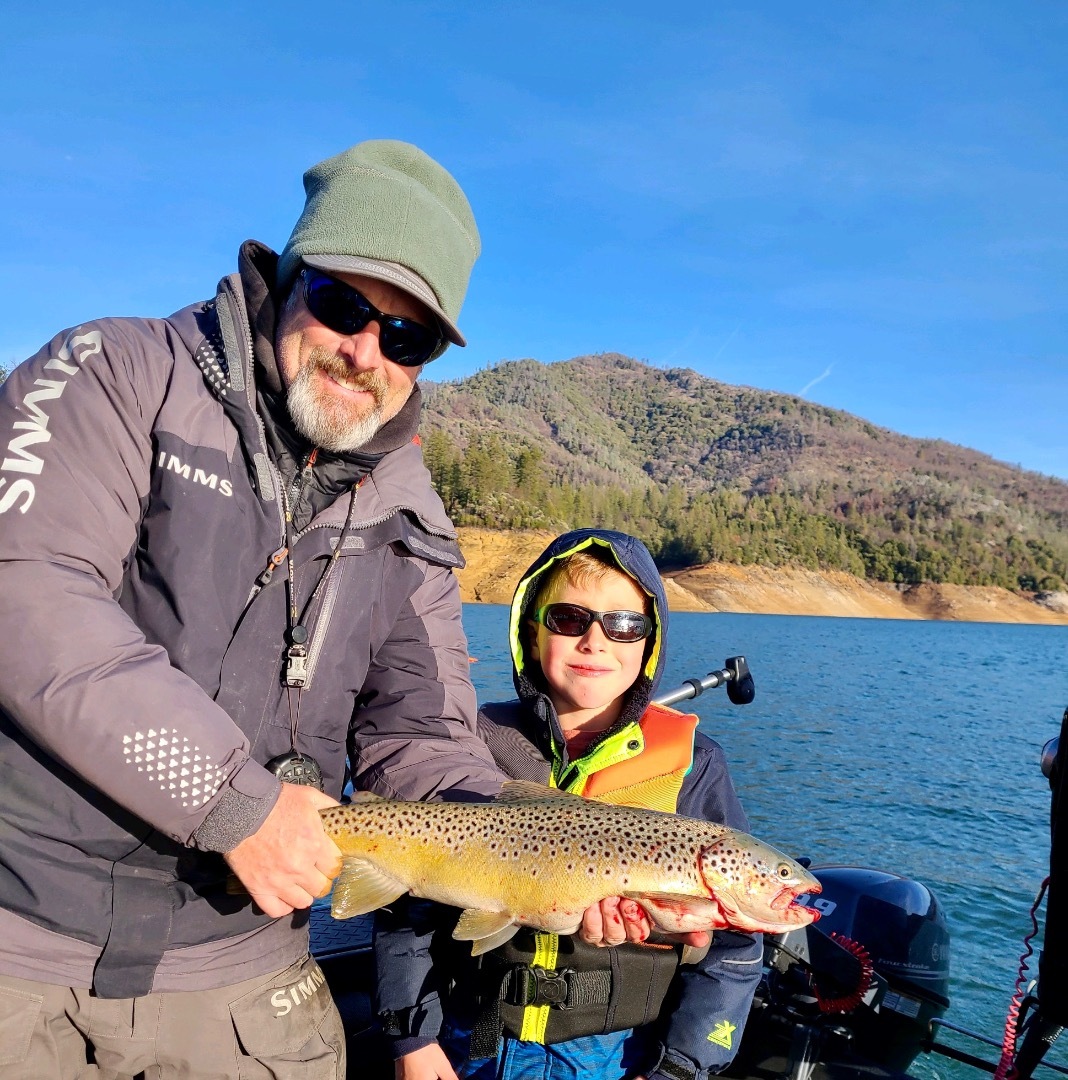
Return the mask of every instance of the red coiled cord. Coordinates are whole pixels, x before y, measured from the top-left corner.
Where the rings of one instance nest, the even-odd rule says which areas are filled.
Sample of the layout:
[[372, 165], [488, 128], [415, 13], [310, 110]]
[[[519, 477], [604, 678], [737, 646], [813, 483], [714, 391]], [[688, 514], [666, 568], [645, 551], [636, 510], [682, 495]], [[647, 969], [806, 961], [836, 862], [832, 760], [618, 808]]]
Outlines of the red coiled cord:
[[1048, 876], [1042, 883], [1030, 912], [1032, 930], [1023, 940], [1025, 950], [1021, 957], [1014, 993], [1008, 1009], [1002, 1048], [1002, 1054], [993, 1080], [1011, 1080], [1015, 1075], [1014, 1061], [1017, 1036], [1017, 1023], [1022, 1002], [1027, 971], [1027, 962], [1033, 951], [1030, 942], [1037, 935], [1039, 928], [1036, 914], [1050, 880]]
[[860, 1004], [872, 981], [873, 975], [873, 964], [867, 951], [860, 943], [836, 932], [831, 932], [830, 938], [853, 955], [860, 962], [861, 972], [857, 987], [849, 994], [833, 998], [824, 998], [813, 980], [813, 991], [822, 1013], [844, 1013], [851, 1012]]

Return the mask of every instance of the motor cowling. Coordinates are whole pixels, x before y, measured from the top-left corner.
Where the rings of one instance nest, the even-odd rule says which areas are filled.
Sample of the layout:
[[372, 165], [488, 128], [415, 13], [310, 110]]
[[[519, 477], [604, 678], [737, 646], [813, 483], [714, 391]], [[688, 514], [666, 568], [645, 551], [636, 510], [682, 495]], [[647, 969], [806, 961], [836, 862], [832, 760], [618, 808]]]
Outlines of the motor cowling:
[[840, 866], [812, 868], [823, 887], [823, 893], [812, 902], [822, 916], [816, 926], [826, 935], [837, 933], [862, 944], [870, 957], [875, 969], [898, 992], [948, 1007], [949, 981], [950, 935], [942, 908], [935, 896], [925, 885], [912, 879], [874, 869]]

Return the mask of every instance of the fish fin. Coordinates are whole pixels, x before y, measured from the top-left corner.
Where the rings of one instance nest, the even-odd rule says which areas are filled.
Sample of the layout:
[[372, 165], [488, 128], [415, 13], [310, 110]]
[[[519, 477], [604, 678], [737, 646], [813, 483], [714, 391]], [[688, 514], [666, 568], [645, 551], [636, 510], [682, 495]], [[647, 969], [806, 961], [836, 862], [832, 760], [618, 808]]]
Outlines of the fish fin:
[[723, 926], [722, 905], [707, 897], [675, 893], [649, 891], [623, 894], [636, 901], [646, 913], [654, 927], [668, 933], [681, 933], [695, 931], [710, 931]]
[[617, 792], [607, 792], [588, 796], [589, 800], [609, 805], [639, 807], [643, 809], [647, 808], [638, 800], [629, 801], [625, 795], [622, 799], [617, 798]]
[[677, 773], [659, 777], [654, 777], [637, 783], [588, 797], [592, 800], [619, 806], [673, 813], [681, 785], [681, 780]]
[[383, 872], [365, 860], [351, 856], [343, 859], [341, 871], [333, 887], [331, 907], [331, 914], [336, 919], [344, 919], [370, 912], [388, 904], [408, 891], [406, 886]]
[[384, 797], [372, 792], [360, 790], [361, 791], [354, 791], [348, 799], [349, 803], [370, 803], [384, 801], [389, 801]]
[[495, 934], [472, 942], [472, 956], [478, 956], [493, 950], [509, 941], [520, 929], [519, 924], [510, 924]]
[[680, 963], [683, 964], [695, 964], [704, 959], [708, 952], [711, 944], [711, 940], [709, 944], [702, 947], [698, 947], [690, 945], [683, 946]]
[[515, 925], [509, 912], [489, 911], [473, 908], [469, 908], [462, 911], [452, 935], [455, 939], [479, 941], [502, 933], [505, 929]]
[[519, 780], [509, 780], [504, 782], [496, 801], [506, 803], [536, 800], [555, 799], [576, 800], [584, 797], [534, 782]]

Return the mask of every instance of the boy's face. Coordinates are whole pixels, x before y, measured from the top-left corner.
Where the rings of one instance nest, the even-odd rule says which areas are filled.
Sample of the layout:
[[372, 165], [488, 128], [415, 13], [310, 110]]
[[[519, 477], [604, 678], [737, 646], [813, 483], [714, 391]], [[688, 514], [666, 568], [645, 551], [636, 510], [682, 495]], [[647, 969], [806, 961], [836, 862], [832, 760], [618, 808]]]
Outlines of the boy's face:
[[[622, 705], [622, 696], [640, 675], [647, 640], [623, 643], [609, 640], [595, 620], [581, 637], [568, 637], [551, 633], [544, 625], [531, 623], [531, 659], [539, 663], [549, 688], [549, 695], [564, 729], [605, 730], [618, 718]], [[570, 603], [601, 612], [620, 610], [647, 612], [647, 597], [637, 584], [624, 574], [612, 572], [595, 582], [577, 586], [562, 576], [539, 602], [540, 606], [550, 603]]]

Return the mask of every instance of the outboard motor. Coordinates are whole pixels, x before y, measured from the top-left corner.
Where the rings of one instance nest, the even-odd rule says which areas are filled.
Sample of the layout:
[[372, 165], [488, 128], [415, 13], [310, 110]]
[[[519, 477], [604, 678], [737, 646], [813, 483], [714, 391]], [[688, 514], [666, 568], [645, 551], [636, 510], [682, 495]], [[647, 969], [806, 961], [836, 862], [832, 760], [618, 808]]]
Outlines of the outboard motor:
[[939, 902], [926, 886], [913, 880], [877, 870], [854, 867], [830, 866], [811, 870], [823, 884], [823, 893], [810, 901], [822, 914], [817, 924], [765, 939], [765, 974], [751, 1011], [738, 1057], [726, 1074], [734, 1077], [851, 1078], [900, 1077], [924, 1046], [931, 1020], [942, 1015], [949, 1006], [949, 931]]

